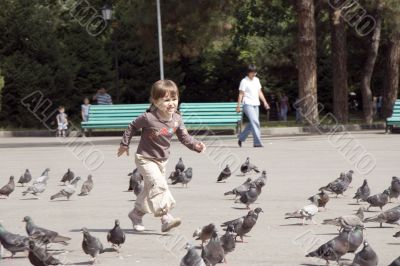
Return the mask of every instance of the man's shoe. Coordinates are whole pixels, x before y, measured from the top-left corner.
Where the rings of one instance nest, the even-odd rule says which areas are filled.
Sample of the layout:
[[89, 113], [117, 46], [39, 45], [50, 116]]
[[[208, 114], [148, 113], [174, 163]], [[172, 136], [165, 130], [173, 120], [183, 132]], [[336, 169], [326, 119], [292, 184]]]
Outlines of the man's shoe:
[[242, 141], [240, 140], [238, 140], [238, 143], [239, 147], [242, 147]]
[[252, 146], [257, 148], [258, 147], [265, 147], [262, 145], [256, 145]]

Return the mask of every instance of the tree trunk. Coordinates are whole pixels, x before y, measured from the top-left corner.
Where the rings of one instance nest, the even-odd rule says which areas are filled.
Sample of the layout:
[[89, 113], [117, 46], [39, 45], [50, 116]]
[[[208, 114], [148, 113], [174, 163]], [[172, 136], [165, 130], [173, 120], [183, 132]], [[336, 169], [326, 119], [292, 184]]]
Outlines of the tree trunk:
[[[332, 67], [333, 93], [333, 112], [339, 123], [344, 123], [348, 122], [348, 83], [347, 60], [347, 50], [346, 29], [345, 22], [342, 16], [343, 9], [341, 7], [337, 8], [329, 6], [330, 21], [331, 29], [331, 45]], [[345, 0], [340, 0], [338, 5], [342, 6]]]
[[384, 119], [392, 115], [393, 107], [398, 95], [399, 81], [400, 54], [400, 33], [397, 33], [389, 42], [389, 46], [387, 52], [386, 64], [385, 71], [385, 77], [383, 93], [382, 98], [383, 96], [382, 114]]
[[376, 23], [372, 35], [371, 42], [368, 48], [366, 61], [365, 61], [361, 79], [361, 88], [363, 108], [364, 120], [366, 124], [372, 124], [373, 120], [373, 103], [371, 87], [371, 80], [377, 56], [380, 43], [381, 30], [382, 24], [382, 14], [383, 5], [382, 1], [378, 1], [376, 11], [375, 19]]
[[316, 42], [316, 35], [314, 15], [314, 0], [296, 0], [297, 7], [296, 5], [298, 16], [298, 60], [297, 65], [298, 71], [299, 97], [301, 104], [301, 115], [303, 120], [308, 124], [314, 124], [318, 123], [317, 85]]

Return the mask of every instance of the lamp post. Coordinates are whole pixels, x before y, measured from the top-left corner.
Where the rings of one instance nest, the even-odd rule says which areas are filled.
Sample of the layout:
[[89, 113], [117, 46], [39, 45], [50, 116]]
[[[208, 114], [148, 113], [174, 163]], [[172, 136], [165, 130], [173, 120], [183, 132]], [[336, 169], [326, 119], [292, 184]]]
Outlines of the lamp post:
[[160, 4], [160, 0], [157, 0], [157, 16], [158, 34], [159, 53], [160, 71], [160, 79], [163, 80], [164, 78], [164, 74], [163, 57], [163, 50], [162, 39], [161, 20], [161, 13]]
[[113, 10], [111, 6], [107, 4], [103, 6], [101, 10], [103, 18], [109, 23], [110, 22], [111, 22], [111, 26], [114, 30], [113, 35], [113, 42], [114, 54], [115, 74], [115, 80], [116, 98], [117, 96], [116, 102], [119, 103], [120, 94], [119, 91], [119, 68], [118, 55], [118, 51], [117, 40], [115, 32], [117, 29], [118, 25], [116, 21], [112, 22], [113, 18], [112, 16], [113, 14]]

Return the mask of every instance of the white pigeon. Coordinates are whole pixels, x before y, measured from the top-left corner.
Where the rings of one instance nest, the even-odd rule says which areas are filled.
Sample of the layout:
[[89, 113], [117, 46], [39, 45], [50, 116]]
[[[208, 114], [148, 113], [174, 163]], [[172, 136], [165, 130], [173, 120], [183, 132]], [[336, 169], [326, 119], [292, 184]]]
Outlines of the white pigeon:
[[312, 199], [312, 204], [307, 205], [302, 208], [291, 213], [286, 213], [285, 216], [286, 216], [285, 219], [295, 218], [299, 218], [302, 219], [302, 225], [304, 225], [306, 220], [310, 220], [315, 224], [317, 224], [314, 220], [313, 218], [318, 211], [318, 198], [315, 194]]
[[48, 168], [46, 168], [40, 177], [36, 178], [33, 184], [47, 182], [48, 178], [49, 180], [48, 172], [51, 170]]

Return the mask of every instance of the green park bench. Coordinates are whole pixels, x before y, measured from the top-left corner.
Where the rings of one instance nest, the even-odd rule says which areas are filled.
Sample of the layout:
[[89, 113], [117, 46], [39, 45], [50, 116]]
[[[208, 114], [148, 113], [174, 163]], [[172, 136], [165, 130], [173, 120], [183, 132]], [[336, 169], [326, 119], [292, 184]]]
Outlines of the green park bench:
[[[235, 128], [237, 132], [241, 129], [242, 117], [242, 113], [236, 113], [236, 107], [237, 103], [233, 102], [222, 102], [220, 103], [181, 103], [179, 110], [182, 114], [185, 124], [188, 129], [205, 130], [212, 128]], [[89, 109], [89, 117], [87, 122], [82, 122], [81, 127], [85, 129], [126, 129], [129, 123], [145, 111], [149, 106], [149, 104], [118, 104], [116, 105], [91, 105]]]
[[386, 119], [386, 131], [387, 133], [389, 129], [391, 133], [393, 128], [393, 127], [400, 126], [400, 99], [397, 99], [395, 103], [393, 109], [392, 116]]

